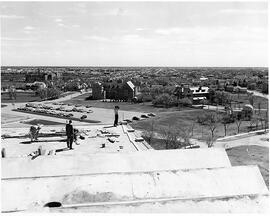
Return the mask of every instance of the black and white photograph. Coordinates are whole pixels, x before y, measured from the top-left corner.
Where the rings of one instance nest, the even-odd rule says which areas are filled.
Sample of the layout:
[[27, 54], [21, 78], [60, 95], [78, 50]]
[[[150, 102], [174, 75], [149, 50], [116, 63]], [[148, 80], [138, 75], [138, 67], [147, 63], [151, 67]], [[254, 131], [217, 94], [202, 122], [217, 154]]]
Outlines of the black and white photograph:
[[242, 1], [238, 0], [224, 1], [78, 1], [0, 1], [1, 73], [1, 213], [108, 213], [181, 214], [245, 213], [266, 214], [269, 210], [269, 94], [268, 66], [269, 62], [268, 25], [268, 1]]

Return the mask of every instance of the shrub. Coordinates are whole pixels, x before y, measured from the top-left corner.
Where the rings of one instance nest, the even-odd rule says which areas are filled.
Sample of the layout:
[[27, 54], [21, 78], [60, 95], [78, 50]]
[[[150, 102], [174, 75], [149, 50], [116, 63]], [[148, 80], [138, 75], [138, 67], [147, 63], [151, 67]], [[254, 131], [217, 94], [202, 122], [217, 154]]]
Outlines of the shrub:
[[189, 107], [194, 103], [191, 102], [193, 101], [188, 98], [184, 98], [182, 99], [181, 99], [178, 101], [179, 105]]
[[43, 89], [36, 90], [38, 91], [36, 92], [42, 100], [47, 99], [56, 99], [60, 97], [61, 93], [61, 91], [56, 88], [47, 88]]
[[155, 98], [152, 102], [154, 106], [163, 106], [168, 107], [177, 106], [178, 104], [178, 102], [175, 96], [172, 96], [166, 93], [164, 94], [162, 94]]

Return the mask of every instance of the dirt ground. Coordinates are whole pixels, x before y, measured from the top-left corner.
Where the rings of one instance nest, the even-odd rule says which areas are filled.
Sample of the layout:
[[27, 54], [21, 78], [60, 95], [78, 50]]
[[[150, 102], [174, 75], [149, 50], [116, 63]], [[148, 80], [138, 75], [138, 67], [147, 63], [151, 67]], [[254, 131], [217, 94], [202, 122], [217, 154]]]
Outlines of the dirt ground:
[[245, 165], [258, 165], [258, 166], [266, 184], [269, 189], [269, 148], [265, 147], [257, 146], [253, 145], [255, 146], [240, 146], [229, 149], [226, 150], [232, 165], [234, 166]]

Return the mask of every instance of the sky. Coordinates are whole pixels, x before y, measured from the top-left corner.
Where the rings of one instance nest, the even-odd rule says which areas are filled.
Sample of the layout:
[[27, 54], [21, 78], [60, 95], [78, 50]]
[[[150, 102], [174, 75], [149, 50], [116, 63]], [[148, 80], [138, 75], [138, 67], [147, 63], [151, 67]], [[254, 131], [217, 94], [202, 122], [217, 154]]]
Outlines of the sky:
[[267, 46], [267, 2], [240, 2], [4, 2], [0, 2], [1, 28], [1, 64], [11, 66], [137, 66], [210, 66], [233, 67], [263, 67], [268, 65]]

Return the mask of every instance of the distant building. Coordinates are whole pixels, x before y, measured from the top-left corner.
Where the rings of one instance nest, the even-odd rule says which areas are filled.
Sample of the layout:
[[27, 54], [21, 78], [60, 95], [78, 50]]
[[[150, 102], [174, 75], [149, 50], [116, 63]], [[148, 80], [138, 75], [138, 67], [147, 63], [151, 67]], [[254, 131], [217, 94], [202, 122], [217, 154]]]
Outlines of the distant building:
[[27, 83], [26, 85], [26, 89], [36, 90], [41, 89], [43, 89], [47, 87], [45, 83], [43, 82], [37, 82], [37, 81], [33, 83]]
[[56, 72], [34, 72], [26, 74], [25, 79], [26, 82], [31, 83], [36, 82], [34, 81], [42, 82], [47, 81], [51, 81], [55, 80], [55, 79], [60, 77], [60, 73]]
[[243, 87], [241, 87], [237, 86], [236, 88], [236, 92], [242, 94], [246, 94], [247, 92], [247, 88]]
[[193, 99], [194, 101], [199, 100], [205, 100], [208, 96], [209, 92], [209, 88], [208, 87], [204, 87], [201, 86], [197, 87], [190, 87], [191, 92], [192, 90], [193, 95]]
[[114, 81], [106, 82], [102, 84], [99, 82], [93, 83], [92, 86], [92, 95], [93, 99], [103, 99], [103, 98], [115, 100], [122, 100], [126, 101], [130, 100], [134, 98], [136, 94], [136, 88], [134, 84], [130, 81], [126, 82], [119, 80], [118, 81]]
[[179, 98], [177, 99], [186, 98], [184, 97], [190, 98], [195, 101], [198, 100], [203, 100], [207, 98], [209, 93], [209, 88], [207, 87], [201, 87], [203, 86], [195, 87], [191, 87], [187, 84], [183, 84], [180, 86], [176, 86], [174, 93]]
[[227, 85], [226, 87], [225, 85], [225, 91], [230, 92], [234, 92], [235, 91], [235, 87], [231, 85]]
[[174, 93], [177, 97], [179, 99], [187, 97], [188, 98], [193, 98], [193, 93], [190, 88], [189, 84], [182, 84], [180, 85], [176, 85], [174, 92]]
[[100, 82], [96, 82], [92, 84], [92, 97], [94, 100], [103, 99], [104, 97], [103, 87], [101, 83]]

